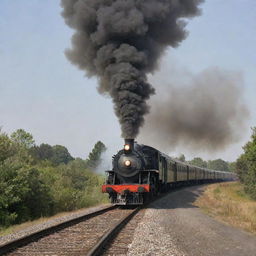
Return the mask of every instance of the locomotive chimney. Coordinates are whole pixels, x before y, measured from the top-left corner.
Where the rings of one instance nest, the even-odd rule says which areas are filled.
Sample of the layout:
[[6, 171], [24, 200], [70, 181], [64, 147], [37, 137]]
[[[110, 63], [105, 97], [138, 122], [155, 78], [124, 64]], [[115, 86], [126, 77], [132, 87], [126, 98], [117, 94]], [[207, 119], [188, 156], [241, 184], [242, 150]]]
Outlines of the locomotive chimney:
[[134, 139], [125, 139], [124, 149], [126, 153], [127, 151], [127, 153], [133, 151], [134, 149]]

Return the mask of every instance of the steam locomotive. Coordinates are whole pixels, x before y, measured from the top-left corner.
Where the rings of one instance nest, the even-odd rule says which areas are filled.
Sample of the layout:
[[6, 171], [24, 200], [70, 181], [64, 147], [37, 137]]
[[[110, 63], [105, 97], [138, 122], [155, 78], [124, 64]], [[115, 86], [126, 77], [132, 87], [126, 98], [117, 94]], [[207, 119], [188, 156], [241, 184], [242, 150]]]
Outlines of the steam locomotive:
[[152, 147], [135, 143], [133, 139], [126, 139], [125, 144], [123, 149], [113, 156], [112, 165], [113, 165], [112, 170], [106, 171], [107, 177], [106, 182], [102, 187], [102, 193], [108, 193], [112, 203], [118, 205], [138, 205], [142, 204], [150, 198], [155, 196], [162, 191], [165, 191], [172, 187], [183, 185], [187, 185], [195, 183], [198, 184], [206, 182], [234, 180], [235, 176], [235, 173], [211, 170], [190, 165], [177, 160], [166, 155]]

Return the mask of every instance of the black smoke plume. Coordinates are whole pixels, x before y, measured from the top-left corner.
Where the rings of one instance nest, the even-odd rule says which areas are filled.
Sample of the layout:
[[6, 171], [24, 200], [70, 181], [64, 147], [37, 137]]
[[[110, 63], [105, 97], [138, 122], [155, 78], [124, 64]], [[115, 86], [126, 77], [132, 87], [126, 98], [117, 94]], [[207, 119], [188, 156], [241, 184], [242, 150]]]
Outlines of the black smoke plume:
[[72, 40], [72, 49], [66, 51], [66, 55], [70, 61], [81, 69], [85, 71], [88, 76], [97, 76], [99, 79], [99, 92], [108, 94], [112, 97], [116, 114], [120, 122], [122, 131], [122, 136], [126, 138], [133, 138], [137, 136], [140, 128], [144, 121], [144, 115], [149, 112], [149, 108], [145, 101], [154, 93], [154, 88], [147, 82], [147, 74], [154, 71], [157, 67], [158, 62], [160, 57], [163, 53], [167, 46], [177, 47], [187, 34], [185, 29], [186, 23], [183, 18], [192, 18], [200, 13], [199, 4], [204, 0], [62, 0], [61, 3], [63, 10], [62, 14], [67, 24], [75, 30]]
[[[141, 135], [141, 140], [145, 142], [150, 141], [151, 145], [157, 147], [162, 150], [174, 150], [176, 146], [182, 146], [183, 149], [191, 150], [198, 152], [216, 152], [224, 149], [231, 144], [239, 141], [245, 131], [249, 113], [243, 97], [243, 78], [241, 73], [222, 70], [218, 68], [210, 68], [196, 75], [192, 75], [184, 72], [178, 68], [174, 71], [182, 78], [174, 82], [175, 85], [169, 84], [178, 76], [169, 71], [171, 77], [161, 74], [158, 80], [159, 84], [156, 96], [152, 97], [151, 102], [152, 108], [150, 113], [146, 118], [146, 124]], [[163, 79], [170, 83], [163, 85]]]

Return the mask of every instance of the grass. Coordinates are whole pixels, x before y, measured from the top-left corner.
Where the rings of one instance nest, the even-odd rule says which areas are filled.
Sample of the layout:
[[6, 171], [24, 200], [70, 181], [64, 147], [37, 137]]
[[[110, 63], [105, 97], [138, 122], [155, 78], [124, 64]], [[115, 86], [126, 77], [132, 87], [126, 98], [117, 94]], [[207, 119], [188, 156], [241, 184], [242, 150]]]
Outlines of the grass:
[[[59, 217], [62, 217], [70, 215], [72, 213], [80, 213], [80, 212], [85, 210], [85, 208], [77, 210], [74, 211], [66, 212], [59, 213], [53, 216], [49, 217], [43, 217], [32, 221], [28, 221], [21, 224], [13, 225], [9, 227], [5, 228], [0, 228], [0, 237], [3, 236], [20, 231], [35, 225], [40, 224]], [[92, 206], [103, 205], [101, 204], [96, 204], [98, 205], [94, 205]]]
[[243, 187], [243, 185], [238, 182], [230, 182], [226, 183], [222, 183], [209, 185], [201, 196], [196, 200], [195, 205], [199, 207], [208, 214], [213, 217], [219, 220], [234, 226], [256, 234], [256, 201], [251, 199], [248, 195], [245, 194]]

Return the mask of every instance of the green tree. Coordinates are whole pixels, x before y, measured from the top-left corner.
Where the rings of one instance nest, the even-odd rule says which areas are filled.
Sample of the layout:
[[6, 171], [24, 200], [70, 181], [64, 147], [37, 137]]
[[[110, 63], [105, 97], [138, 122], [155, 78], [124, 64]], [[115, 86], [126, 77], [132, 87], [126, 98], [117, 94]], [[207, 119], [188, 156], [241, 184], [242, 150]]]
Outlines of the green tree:
[[241, 155], [237, 161], [236, 166], [238, 175], [241, 181], [244, 182], [245, 186], [245, 191], [254, 199], [256, 199], [256, 127], [252, 128], [252, 134], [251, 139], [243, 148], [245, 153]]
[[38, 218], [42, 216], [46, 216], [51, 214], [52, 212], [53, 202], [50, 196], [49, 192], [49, 188], [43, 181], [39, 171], [37, 168], [29, 168], [24, 170], [19, 175], [25, 176], [28, 188], [28, 191], [23, 199], [23, 203], [27, 206], [28, 212], [28, 216], [33, 219]]
[[15, 222], [16, 218], [17, 218], [17, 214], [15, 210], [11, 212], [10, 207], [17, 203], [21, 200], [19, 195], [23, 191], [19, 191], [16, 187], [15, 182], [13, 182], [15, 179], [17, 174], [15, 168], [12, 168], [12, 166], [2, 163], [0, 165], [0, 226], [7, 226]]
[[53, 147], [48, 144], [44, 144], [44, 143], [39, 146], [33, 146], [29, 151], [30, 155], [35, 159], [39, 161], [45, 160], [49, 160], [53, 157], [53, 153], [54, 153]]
[[56, 145], [52, 147], [53, 152], [52, 153], [51, 161], [52, 161], [54, 165], [58, 165], [63, 163], [66, 164], [70, 161], [74, 159], [70, 154], [66, 147], [60, 145]]
[[0, 162], [4, 161], [5, 160], [9, 157], [13, 155], [14, 155], [15, 152], [13, 147], [12, 142], [7, 135], [7, 134], [1, 132], [1, 129], [0, 131]]
[[22, 129], [19, 129], [17, 130], [11, 134], [11, 139], [16, 143], [24, 147], [25, 148], [29, 149], [30, 148], [34, 145], [34, 141], [33, 136], [29, 133]]
[[228, 162], [225, 161], [221, 159], [217, 159], [215, 160], [209, 160], [207, 164], [207, 166], [209, 169], [223, 171], [229, 171], [229, 166]]
[[0, 168], [0, 182], [1, 186], [0, 190], [1, 194], [0, 199], [0, 214], [1, 222], [5, 225], [15, 223], [19, 223], [28, 220], [51, 214], [52, 205], [52, 201], [49, 194], [49, 189], [45, 183], [43, 182], [37, 169], [24, 167], [20, 168], [17, 166], [8, 164], [3, 167], [5, 168]]
[[236, 171], [236, 162], [230, 162], [228, 163], [229, 167], [229, 171], [234, 172]]
[[176, 159], [182, 162], [186, 162], [186, 159], [184, 154], [182, 154]]
[[90, 153], [87, 160], [87, 165], [88, 167], [94, 169], [98, 167], [101, 162], [101, 157], [102, 153], [106, 151], [107, 148], [106, 147], [101, 141], [98, 141], [94, 146], [93, 150]]
[[207, 162], [203, 160], [203, 159], [199, 157], [196, 157], [190, 161], [189, 160], [189, 164], [200, 167], [206, 168], [207, 166]]
[[[98, 175], [92, 173], [88, 166], [88, 161], [83, 160], [78, 158], [74, 160], [66, 148], [60, 145], [52, 146], [45, 144], [38, 146], [34, 145], [34, 141], [32, 135], [27, 133], [23, 130], [19, 129], [9, 138], [7, 134], [0, 132], [0, 227], [14, 224], [63, 211], [72, 210], [87, 206], [93, 205], [104, 201], [107, 197], [101, 193], [100, 187], [104, 179]], [[104, 151], [105, 146], [99, 142], [90, 156], [91, 163], [95, 163], [100, 161], [100, 152]]]

